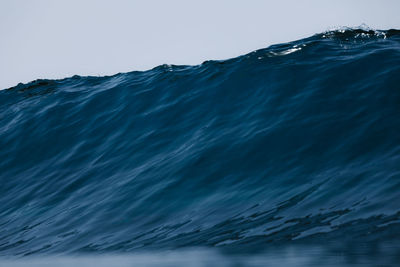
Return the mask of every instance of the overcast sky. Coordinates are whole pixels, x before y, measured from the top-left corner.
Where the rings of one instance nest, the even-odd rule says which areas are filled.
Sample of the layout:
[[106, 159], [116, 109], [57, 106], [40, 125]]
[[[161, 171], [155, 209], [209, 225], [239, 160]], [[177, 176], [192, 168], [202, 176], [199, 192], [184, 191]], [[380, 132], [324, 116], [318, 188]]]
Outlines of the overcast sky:
[[130, 0], [0, 0], [0, 88], [8, 88], [20, 82], [26, 82], [40, 78], [61, 78], [74, 75], [105, 75], [136, 70], [145, 70], [164, 63], [171, 64], [198, 64], [209, 59], [222, 59], [234, 57], [272, 44], [290, 41], [309, 36], [336, 26], [356, 26], [364, 23], [373, 28], [381, 29], [400, 28], [400, 0], [309, 0], [297, 1], [281, 0], [265, 1], [205, 0], [198, 1], [182, 0]]

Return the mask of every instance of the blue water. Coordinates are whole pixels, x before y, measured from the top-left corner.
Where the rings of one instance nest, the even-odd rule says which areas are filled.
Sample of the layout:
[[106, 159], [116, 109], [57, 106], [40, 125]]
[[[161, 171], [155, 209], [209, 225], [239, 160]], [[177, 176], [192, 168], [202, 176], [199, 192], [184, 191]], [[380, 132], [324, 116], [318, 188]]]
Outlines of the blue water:
[[174, 253], [216, 253], [229, 265], [232, 259], [265, 257], [263, 263], [275, 260], [264, 256], [276, 250], [282, 251], [285, 259], [290, 251], [299, 251], [293, 259], [311, 252], [309, 259], [315, 260], [315, 255], [328, 255], [330, 262], [343, 264], [364, 263], [393, 265], [400, 260], [400, 30], [379, 31], [356, 29], [345, 29], [318, 34], [302, 40], [276, 45], [225, 61], [208, 61], [196, 66], [161, 65], [149, 71], [122, 73], [105, 77], [74, 77], [58, 80], [38, 80], [0, 91], [0, 259], [84, 255], [88, 257], [107, 255], [158, 255], [167, 251]]

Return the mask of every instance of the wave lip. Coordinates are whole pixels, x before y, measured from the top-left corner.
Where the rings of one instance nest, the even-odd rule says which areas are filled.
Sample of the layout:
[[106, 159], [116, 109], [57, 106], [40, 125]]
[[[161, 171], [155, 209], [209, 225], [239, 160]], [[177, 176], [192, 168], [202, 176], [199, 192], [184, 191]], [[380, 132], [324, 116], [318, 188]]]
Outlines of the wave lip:
[[400, 212], [398, 201], [400, 165], [400, 118], [398, 109], [400, 76], [400, 30], [381, 31], [355, 28], [330, 31], [285, 44], [276, 45], [225, 61], [208, 61], [196, 66], [163, 65], [148, 71], [123, 73], [105, 77], [74, 77], [58, 80], [38, 80], [0, 91], [0, 235], [0, 256], [73, 255], [83, 253], [106, 253], [147, 252], [196, 248], [215, 248], [233, 255], [262, 252], [277, 246], [316, 246], [326, 243], [340, 251], [352, 246], [365, 246], [378, 253], [379, 247], [398, 247]]

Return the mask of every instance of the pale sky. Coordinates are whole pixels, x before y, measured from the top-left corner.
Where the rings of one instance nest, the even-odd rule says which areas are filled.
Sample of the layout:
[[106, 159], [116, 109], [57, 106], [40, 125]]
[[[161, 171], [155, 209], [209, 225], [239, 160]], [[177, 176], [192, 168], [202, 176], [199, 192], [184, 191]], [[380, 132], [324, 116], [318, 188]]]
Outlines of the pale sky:
[[130, 0], [0, 0], [0, 89], [6, 88], [40, 78], [62, 78], [74, 75], [106, 75], [137, 70], [146, 70], [161, 64], [199, 64], [206, 60], [232, 58], [273, 44], [291, 41], [310, 36], [336, 26], [357, 26], [363, 23], [372, 28], [379, 29], [400, 28], [400, 0], [309, 0], [297, 1], [281, 0], [265, 1], [205, 0], [198, 1], [182, 0]]

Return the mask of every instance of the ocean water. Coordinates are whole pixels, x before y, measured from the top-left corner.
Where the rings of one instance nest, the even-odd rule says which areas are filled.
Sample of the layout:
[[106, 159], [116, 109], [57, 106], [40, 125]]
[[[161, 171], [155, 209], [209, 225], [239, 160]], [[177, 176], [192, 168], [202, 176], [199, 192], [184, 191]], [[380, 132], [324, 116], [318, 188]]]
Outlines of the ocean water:
[[381, 31], [349, 28], [325, 32], [305, 39], [261, 49], [236, 58], [220, 61], [208, 61], [196, 66], [162, 65], [148, 71], [123, 73], [105, 77], [72, 77], [59, 80], [38, 80], [0, 91], [0, 266], [274, 266], [351, 266], [355, 265], [394, 266], [400, 263], [400, 30]]

